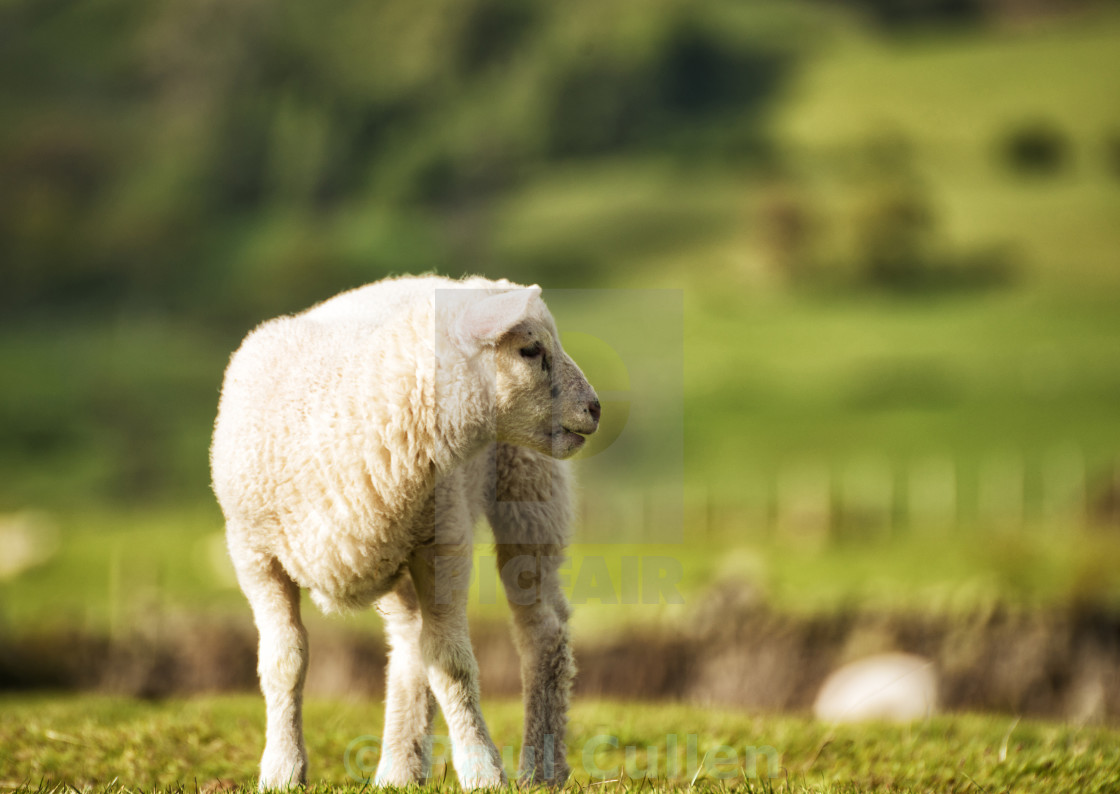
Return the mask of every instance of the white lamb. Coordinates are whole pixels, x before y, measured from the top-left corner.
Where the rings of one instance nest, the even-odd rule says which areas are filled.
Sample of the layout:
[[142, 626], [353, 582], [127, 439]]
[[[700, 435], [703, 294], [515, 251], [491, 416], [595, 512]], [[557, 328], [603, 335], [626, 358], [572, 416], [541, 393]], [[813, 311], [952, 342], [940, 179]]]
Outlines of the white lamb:
[[562, 350], [555, 325], [536, 288], [503, 281], [423, 277], [386, 280], [341, 294], [304, 312], [263, 323], [246, 338], [227, 368], [211, 451], [213, 486], [226, 520], [230, 554], [259, 631], [259, 675], [267, 709], [267, 740], [261, 763], [260, 788], [285, 787], [305, 782], [307, 765], [300, 712], [308, 657], [307, 636], [300, 618], [301, 587], [328, 613], [377, 605], [385, 617], [390, 644], [385, 725], [376, 783], [390, 786], [425, 781], [430, 770], [432, 720], [437, 701], [449, 726], [454, 766], [465, 789], [506, 783], [500, 758], [480, 712], [477, 664], [469, 640], [466, 609], [474, 521], [485, 514], [496, 538], [498, 564], [512, 606], [526, 710], [521, 779], [561, 783], [567, 776], [564, 736], [573, 665], [567, 623], [569, 609], [555, 570], [568, 537], [570, 513], [568, 468], [559, 461], [574, 454], [598, 425], [601, 405], [581, 371]]

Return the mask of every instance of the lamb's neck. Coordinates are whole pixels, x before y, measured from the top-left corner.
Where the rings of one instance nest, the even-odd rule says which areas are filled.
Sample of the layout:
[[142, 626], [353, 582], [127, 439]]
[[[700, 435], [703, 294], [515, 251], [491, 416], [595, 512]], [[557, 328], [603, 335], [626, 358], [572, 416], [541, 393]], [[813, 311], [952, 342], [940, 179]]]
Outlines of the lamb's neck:
[[412, 451], [410, 465], [398, 468], [395, 473], [411, 481], [402, 492], [424, 493], [434, 486], [438, 479], [456, 469], [482, 451], [495, 437], [492, 379], [478, 375], [486, 370], [475, 362], [461, 362], [453, 367], [441, 367], [420, 372], [413, 385], [409, 402], [416, 424], [416, 445]]
[[435, 406], [435, 432], [431, 437], [433, 442], [429, 452], [430, 458], [436, 470], [441, 474], [451, 471], [474, 457], [495, 439], [495, 423], [493, 413], [493, 400], [489, 390], [474, 389], [467, 394], [455, 395], [449, 394], [438, 400]]

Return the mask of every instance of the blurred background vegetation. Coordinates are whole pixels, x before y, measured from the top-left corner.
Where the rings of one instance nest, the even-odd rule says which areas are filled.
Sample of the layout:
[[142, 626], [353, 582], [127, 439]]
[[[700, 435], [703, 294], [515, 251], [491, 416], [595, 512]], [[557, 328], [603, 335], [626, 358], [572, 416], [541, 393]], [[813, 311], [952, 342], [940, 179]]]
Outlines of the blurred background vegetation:
[[[1120, 603], [1120, 6], [1110, 0], [572, 0], [453, 0], [305, 3], [288, 0], [6, 0], [0, 4], [0, 463], [0, 545], [8, 561], [0, 588], [0, 620], [17, 627], [66, 620], [110, 629], [141, 605], [245, 608], [222, 567], [221, 520], [208, 489], [207, 447], [224, 364], [253, 324], [393, 273], [478, 273], [556, 288], [666, 288], [684, 291], [684, 545], [658, 549], [683, 561], [686, 598], [722, 576], [749, 580], [782, 608], [822, 610], [854, 600], [886, 605]], [[577, 620], [634, 619], [641, 606]], [[586, 487], [588, 504], [610, 500], [609, 488]], [[587, 540], [614, 537], [601, 527], [585, 528]], [[614, 558], [644, 548], [612, 546]]]

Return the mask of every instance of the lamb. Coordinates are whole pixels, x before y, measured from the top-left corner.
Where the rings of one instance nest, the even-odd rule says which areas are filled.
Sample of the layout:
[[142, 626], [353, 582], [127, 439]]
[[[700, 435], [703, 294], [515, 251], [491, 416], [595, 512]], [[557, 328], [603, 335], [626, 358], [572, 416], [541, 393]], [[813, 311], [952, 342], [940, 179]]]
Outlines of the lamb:
[[376, 606], [385, 618], [390, 647], [382, 754], [374, 781], [379, 785], [423, 783], [430, 773], [432, 720], [437, 702], [446, 718], [459, 782], [466, 789], [503, 785], [507, 779], [479, 706], [478, 668], [469, 640], [466, 605], [475, 521], [484, 514], [494, 531], [498, 565], [512, 607], [526, 713], [519, 777], [524, 781], [560, 783], [567, 777], [564, 737], [569, 693], [574, 670], [568, 627], [569, 608], [557, 572], [571, 519], [569, 459], [598, 427], [601, 404], [578, 366], [565, 353], [539, 288], [474, 277], [459, 281], [431, 276], [390, 279], [348, 291], [296, 315], [266, 321], [247, 336], [226, 370], [211, 449], [212, 484], [226, 521], [228, 549], [259, 632], [258, 670], [268, 716], [259, 783], [262, 790], [303, 784], [308, 774], [300, 708], [308, 658], [307, 634], [299, 616], [301, 588], [327, 613]]

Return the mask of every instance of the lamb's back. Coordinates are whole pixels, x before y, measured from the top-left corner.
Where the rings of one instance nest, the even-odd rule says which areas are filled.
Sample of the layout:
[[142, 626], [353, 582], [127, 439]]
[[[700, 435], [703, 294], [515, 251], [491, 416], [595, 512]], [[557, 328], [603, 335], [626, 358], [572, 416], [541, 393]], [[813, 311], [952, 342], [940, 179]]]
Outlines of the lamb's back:
[[437, 290], [489, 290], [514, 288], [520, 286], [506, 280], [491, 280], [480, 276], [458, 280], [431, 275], [426, 276], [409, 276], [387, 279], [349, 290], [315, 305], [297, 316], [320, 323], [359, 323], [369, 327], [377, 327], [392, 323], [404, 313], [411, 311], [424, 304], [435, 306]]
[[443, 457], [434, 418], [435, 290], [504, 288], [509, 284], [479, 279], [459, 282], [433, 277], [383, 281], [344, 293], [299, 314], [267, 321], [247, 336], [228, 367], [211, 451], [214, 487], [232, 530], [259, 552], [277, 558], [297, 583], [320, 593], [319, 602], [343, 605], [364, 601], [393, 574], [413, 543], [406, 530], [417, 522], [416, 510], [428, 501], [435, 470], [433, 452]]
[[301, 313], [298, 317], [321, 323], [359, 323], [372, 328], [389, 324], [417, 306], [431, 301], [436, 289], [449, 280], [436, 277], [406, 277], [381, 281], [344, 292], [320, 303]]

